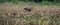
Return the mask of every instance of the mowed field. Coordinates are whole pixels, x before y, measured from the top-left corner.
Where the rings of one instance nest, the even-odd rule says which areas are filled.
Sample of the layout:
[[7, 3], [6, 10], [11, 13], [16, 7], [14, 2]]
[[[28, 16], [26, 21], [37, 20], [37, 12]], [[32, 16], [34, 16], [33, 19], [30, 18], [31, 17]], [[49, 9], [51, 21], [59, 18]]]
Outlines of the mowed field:
[[[24, 6], [14, 5], [10, 5], [4, 4], [6, 5], [0, 5], [0, 25], [60, 25], [60, 6]], [[31, 12], [29, 12], [23, 9], [27, 7], [32, 7], [32, 8]]]

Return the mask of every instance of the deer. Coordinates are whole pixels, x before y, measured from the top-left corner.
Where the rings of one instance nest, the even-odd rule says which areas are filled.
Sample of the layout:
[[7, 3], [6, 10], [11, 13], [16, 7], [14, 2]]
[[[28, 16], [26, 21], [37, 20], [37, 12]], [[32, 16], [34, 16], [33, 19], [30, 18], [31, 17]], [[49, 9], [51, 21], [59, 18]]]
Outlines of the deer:
[[23, 9], [29, 12], [30, 12], [32, 11], [32, 7], [26, 7]]

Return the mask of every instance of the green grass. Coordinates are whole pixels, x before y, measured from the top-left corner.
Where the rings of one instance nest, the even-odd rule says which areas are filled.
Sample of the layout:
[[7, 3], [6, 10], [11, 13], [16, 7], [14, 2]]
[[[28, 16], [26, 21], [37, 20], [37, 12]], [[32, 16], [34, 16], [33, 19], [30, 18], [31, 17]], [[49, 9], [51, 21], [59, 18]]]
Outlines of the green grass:
[[41, 3], [29, 2], [18, 1], [17, 3], [11, 3], [13, 2], [7, 3], [0, 3], [1, 4], [9, 4], [18, 5], [23, 6], [21, 5], [26, 6], [24, 5], [29, 6], [60, 6], [60, 3], [49, 2], [47, 1], [42, 1]]

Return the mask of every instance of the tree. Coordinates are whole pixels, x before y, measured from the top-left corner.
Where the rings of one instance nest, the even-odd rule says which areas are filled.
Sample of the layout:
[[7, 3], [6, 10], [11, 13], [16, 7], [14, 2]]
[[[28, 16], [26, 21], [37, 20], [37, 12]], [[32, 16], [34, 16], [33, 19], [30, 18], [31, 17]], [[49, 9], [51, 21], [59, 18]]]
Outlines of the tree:
[[42, 0], [35, 0], [33, 1], [37, 3], [42, 2]]
[[60, 0], [54, 0], [55, 3], [60, 3]]

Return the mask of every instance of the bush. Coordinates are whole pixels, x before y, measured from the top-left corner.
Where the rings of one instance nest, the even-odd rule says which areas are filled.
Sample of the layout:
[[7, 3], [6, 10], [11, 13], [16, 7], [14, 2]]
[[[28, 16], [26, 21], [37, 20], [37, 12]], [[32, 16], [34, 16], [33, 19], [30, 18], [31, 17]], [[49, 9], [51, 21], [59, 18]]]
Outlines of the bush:
[[54, 3], [53, 2], [43, 1], [42, 0], [41, 5], [54, 5]]

